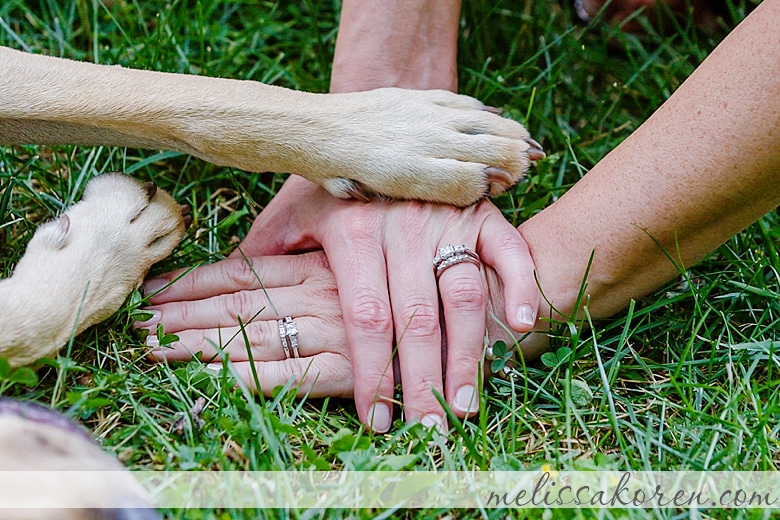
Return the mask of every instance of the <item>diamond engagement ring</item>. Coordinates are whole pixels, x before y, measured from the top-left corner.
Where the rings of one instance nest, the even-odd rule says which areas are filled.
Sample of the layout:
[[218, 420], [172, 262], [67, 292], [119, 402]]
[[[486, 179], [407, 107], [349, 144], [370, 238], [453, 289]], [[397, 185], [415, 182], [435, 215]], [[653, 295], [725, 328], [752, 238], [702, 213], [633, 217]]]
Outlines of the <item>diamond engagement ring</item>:
[[456, 246], [449, 244], [439, 249], [433, 260], [437, 280], [445, 270], [454, 265], [464, 262], [469, 262], [475, 265], [479, 268], [482, 265], [480, 259], [476, 252], [468, 248], [464, 245]]
[[298, 331], [297, 325], [291, 316], [287, 316], [283, 319], [279, 319], [278, 322], [279, 332], [286, 359], [289, 359], [290, 357], [299, 358], [298, 343], [297, 339]]

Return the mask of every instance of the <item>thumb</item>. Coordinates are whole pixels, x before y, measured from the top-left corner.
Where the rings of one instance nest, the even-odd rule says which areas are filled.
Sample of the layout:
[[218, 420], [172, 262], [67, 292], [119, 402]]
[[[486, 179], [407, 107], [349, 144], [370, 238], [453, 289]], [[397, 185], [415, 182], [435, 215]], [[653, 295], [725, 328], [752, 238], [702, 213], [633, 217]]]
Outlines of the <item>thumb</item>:
[[[277, 255], [319, 249], [322, 244], [314, 237], [318, 236], [318, 220], [311, 217], [310, 207], [313, 197], [312, 188], [317, 186], [296, 176], [291, 176], [278, 193], [254, 221], [249, 232], [238, 248], [231, 253], [229, 257]], [[301, 202], [308, 201], [306, 205]]]

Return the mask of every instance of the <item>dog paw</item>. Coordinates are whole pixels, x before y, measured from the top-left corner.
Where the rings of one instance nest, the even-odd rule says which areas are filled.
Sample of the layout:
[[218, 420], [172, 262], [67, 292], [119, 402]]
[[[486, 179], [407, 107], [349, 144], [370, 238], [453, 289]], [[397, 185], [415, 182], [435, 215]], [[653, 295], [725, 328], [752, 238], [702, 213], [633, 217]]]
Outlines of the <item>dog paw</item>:
[[15, 365], [25, 364], [57, 351], [70, 337], [103, 320], [118, 310], [129, 293], [139, 286], [151, 265], [167, 257], [182, 238], [190, 216], [172, 197], [152, 184], [140, 184], [124, 174], [113, 173], [99, 176], [89, 182], [82, 201], [73, 206], [57, 219], [40, 227], [30, 242], [12, 277], [0, 283], [0, 299], [15, 304], [7, 309], [0, 303], [0, 357], [7, 357]]
[[499, 116], [497, 111], [472, 98], [443, 91], [416, 91], [389, 88], [366, 92], [333, 95], [334, 100], [341, 104], [335, 127], [324, 133], [317, 150], [325, 159], [326, 164], [311, 171], [312, 177], [336, 197], [364, 200], [376, 195], [407, 199], [413, 199], [467, 206], [487, 196], [500, 194], [515, 185], [533, 162], [546, 157], [541, 147], [518, 122]]

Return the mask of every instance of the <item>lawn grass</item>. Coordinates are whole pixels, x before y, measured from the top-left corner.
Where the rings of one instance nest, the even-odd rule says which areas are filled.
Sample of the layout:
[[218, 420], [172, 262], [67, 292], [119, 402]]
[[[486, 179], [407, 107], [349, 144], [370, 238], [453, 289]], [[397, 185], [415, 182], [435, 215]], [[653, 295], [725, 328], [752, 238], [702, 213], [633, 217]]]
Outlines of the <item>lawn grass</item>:
[[[143, 342], [130, 331], [133, 304], [74, 340], [49, 367], [0, 376], [0, 394], [39, 400], [82, 422], [130, 468], [183, 470], [378, 469], [521, 470], [550, 466], [557, 469], [606, 469], [773, 470], [778, 467], [780, 402], [776, 388], [780, 340], [779, 219], [775, 211], [728, 242], [696, 267], [685, 266], [681, 277], [612, 319], [592, 324], [564, 324], [551, 343], [552, 354], [517, 371], [514, 381], [489, 380], [479, 415], [444, 443], [419, 427], [397, 423], [388, 435], [374, 435], [361, 429], [351, 402], [343, 400], [296, 400], [283, 391], [274, 399], [253, 398], [227, 380], [207, 374], [197, 362], [169, 367], [145, 362]], [[515, 224], [550, 204], [659, 106], [754, 3], [728, 0], [729, 13], [722, 30], [704, 34], [683, 18], [666, 24], [663, 38], [654, 32], [637, 39], [602, 24], [579, 24], [569, 2], [465, 1], [460, 49], [460, 90], [504, 110], [504, 114], [525, 123], [549, 154], [514, 191], [495, 200]], [[0, 4], [0, 45], [65, 57], [167, 71], [257, 80], [302, 90], [327, 91], [339, 2], [109, 1], [6, 0]], [[0, 274], [9, 275], [36, 226], [78, 198], [87, 179], [103, 171], [124, 170], [156, 183], [193, 208], [195, 223], [179, 249], [153, 272], [222, 259], [245, 236], [253, 219], [283, 183], [283, 177], [220, 168], [183, 155], [131, 149], [17, 146], [0, 148]], [[374, 517], [377, 511], [187, 511], [168, 511], [171, 518], [239, 518], [303, 516]], [[522, 511], [396, 511], [408, 517], [523, 517]], [[201, 396], [206, 399], [202, 428], [171, 428]], [[576, 511], [575, 516], [646, 518], [645, 511]], [[711, 511], [704, 515], [752, 517], [762, 513]], [[696, 515], [693, 511], [653, 512], [656, 517]], [[568, 518], [572, 511], [557, 510], [550, 516]]]

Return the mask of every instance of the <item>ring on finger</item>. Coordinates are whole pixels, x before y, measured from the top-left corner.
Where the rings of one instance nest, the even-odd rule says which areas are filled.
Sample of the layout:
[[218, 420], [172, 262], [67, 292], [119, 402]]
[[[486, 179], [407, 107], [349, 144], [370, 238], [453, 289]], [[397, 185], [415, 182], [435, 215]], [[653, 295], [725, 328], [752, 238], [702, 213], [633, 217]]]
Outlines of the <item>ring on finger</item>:
[[296, 322], [289, 316], [287, 316], [283, 319], [279, 319], [278, 322], [279, 332], [286, 360], [291, 357], [298, 358], [300, 357], [298, 347], [297, 335], [299, 331]]
[[469, 262], [481, 268], [481, 261], [477, 253], [464, 245], [456, 246], [449, 244], [438, 249], [437, 253], [433, 260], [437, 281], [446, 269], [463, 262]]

